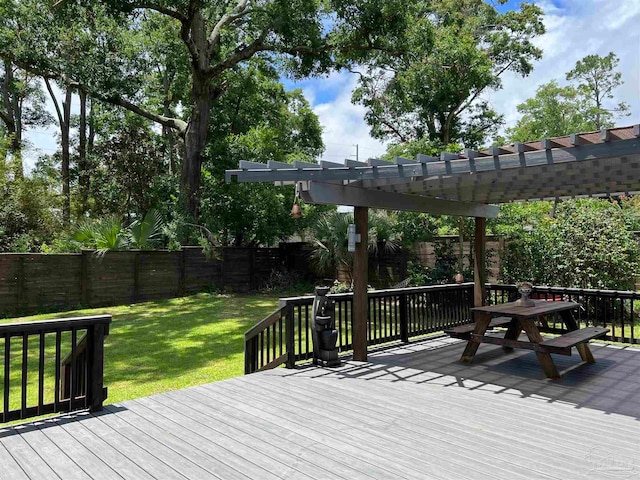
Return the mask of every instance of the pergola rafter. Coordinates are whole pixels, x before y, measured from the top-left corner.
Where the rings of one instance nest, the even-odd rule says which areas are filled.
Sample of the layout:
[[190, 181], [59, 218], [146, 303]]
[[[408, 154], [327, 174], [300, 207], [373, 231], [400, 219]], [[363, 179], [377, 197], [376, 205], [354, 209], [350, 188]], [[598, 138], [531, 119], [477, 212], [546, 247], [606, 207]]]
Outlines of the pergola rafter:
[[[226, 181], [253, 182], [272, 182], [278, 185], [297, 184], [305, 202], [354, 206], [357, 231], [366, 237], [368, 208], [411, 211], [475, 217], [475, 304], [480, 305], [484, 300], [485, 273], [484, 268], [486, 219], [497, 216], [499, 207], [493, 204], [524, 201], [627, 195], [640, 193], [640, 125], [622, 127], [490, 148], [482, 151], [466, 150], [461, 154], [444, 152], [438, 157], [419, 155], [414, 159], [397, 157], [393, 163], [376, 159], [360, 162], [346, 159], [343, 164], [323, 161], [315, 163], [297, 161], [292, 164], [271, 161], [264, 163], [241, 161], [237, 170], [226, 170]], [[354, 360], [366, 360], [367, 284], [366, 241], [356, 245], [354, 274]]]

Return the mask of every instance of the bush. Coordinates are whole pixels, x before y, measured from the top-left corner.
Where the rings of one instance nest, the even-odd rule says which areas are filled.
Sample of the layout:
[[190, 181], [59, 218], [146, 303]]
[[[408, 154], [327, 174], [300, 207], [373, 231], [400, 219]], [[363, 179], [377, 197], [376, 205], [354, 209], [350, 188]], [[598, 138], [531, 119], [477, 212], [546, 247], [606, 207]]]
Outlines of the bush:
[[640, 258], [640, 248], [632, 233], [626, 227], [624, 213], [618, 204], [604, 200], [582, 200], [563, 202], [557, 206], [555, 218], [549, 218], [542, 222], [531, 232], [523, 232], [508, 241], [503, 261], [502, 276], [507, 283], [528, 280], [536, 284], [599, 289], [633, 289]]
[[314, 290], [313, 286], [310, 282], [303, 279], [299, 272], [292, 271], [285, 268], [276, 268], [272, 269], [268, 278], [259, 289], [262, 292], [267, 293], [290, 292], [311, 292]]
[[407, 275], [409, 279], [409, 286], [415, 287], [429, 285], [433, 284], [432, 275], [432, 270], [427, 266], [423, 265], [416, 261], [408, 261], [407, 266]]

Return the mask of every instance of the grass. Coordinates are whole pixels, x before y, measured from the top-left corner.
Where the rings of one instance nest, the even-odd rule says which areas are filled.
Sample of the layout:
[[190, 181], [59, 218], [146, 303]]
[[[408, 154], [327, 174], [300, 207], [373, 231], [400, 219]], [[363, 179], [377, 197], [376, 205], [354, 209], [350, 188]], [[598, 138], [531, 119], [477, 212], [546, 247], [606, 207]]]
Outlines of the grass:
[[[105, 384], [109, 389], [107, 403], [115, 403], [156, 393], [188, 387], [242, 375], [244, 366], [244, 332], [277, 308], [278, 300], [275, 295], [232, 295], [198, 294], [193, 296], [129, 305], [72, 311], [59, 314], [49, 314], [3, 320], [2, 322], [29, 321], [106, 313], [112, 314], [113, 322], [105, 346]], [[12, 408], [19, 406], [21, 388], [20, 369], [22, 346], [17, 339], [12, 344], [11, 375]], [[31, 375], [27, 387], [29, 404], [37, 404], [37, 369], [38, 339], [34, 336], [29, 345], [28, 352]], [[54, 350], [53, 339], [46, 338], [45, 345], [48, 360], [45, 374], [47, 395], [53, 396], [53, 362]], [[4, 352], [4, 340], [0, 346]]]

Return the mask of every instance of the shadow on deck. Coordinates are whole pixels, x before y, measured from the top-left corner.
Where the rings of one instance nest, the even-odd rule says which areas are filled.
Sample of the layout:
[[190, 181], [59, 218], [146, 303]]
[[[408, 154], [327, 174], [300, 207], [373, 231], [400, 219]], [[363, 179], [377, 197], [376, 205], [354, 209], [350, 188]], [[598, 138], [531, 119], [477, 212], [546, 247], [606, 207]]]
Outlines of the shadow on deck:
[[[310, 367], [287, 370], [282, 368], [112, 405], [97, 414], [81, 413], [0, 429], [0, 478], [38, 480], [43, 478], [144, 479], [162, 478], [189, 479], [413, 479], [488, 479], [495, 480], [640, 478], [640, 422], [640, 349], [591, 344], [597, 363], [573, 369], [559, 381], [547, 381], [533, 353], [520, 351], [506, 354], [499, 347], [482, 345], [471, 366], [458, 363], [464, 343], [443, 337], [374, 352], [367, 363], [348, 361], [336, 369]], [[555, 358], [560, 369], [579, 364], [579, 356]]]
[[352, 362], [338, 369], [312, 370], [303, 368], [292, 372], [288, 375], [322, 375], [380, 381], [421, 383], [445, 386], [456, 386], [471, 390], [483, 390], [525, 397], [535, 397], [553, 402], [572, 404], [579, 408], [590, 408], [640, 419], [640, 348], [636, 347], [591, 343], [591, 348], [596, 359], [596, 364], [582, 364], [578, 354], [574, 351], [572, 357], [553, 355], [554, 361], [560, 371], [566, 371], [561, 380], [550, 380], [545, 377], [534, 352], [525, 350], [517, 350], [507, 353], [497, 346], [483, 344], [480, 348], [472, 364], [464, 364], [459, 361], [465, 342], [447, 338], [437, 338], [370, 353], [368, 363]]

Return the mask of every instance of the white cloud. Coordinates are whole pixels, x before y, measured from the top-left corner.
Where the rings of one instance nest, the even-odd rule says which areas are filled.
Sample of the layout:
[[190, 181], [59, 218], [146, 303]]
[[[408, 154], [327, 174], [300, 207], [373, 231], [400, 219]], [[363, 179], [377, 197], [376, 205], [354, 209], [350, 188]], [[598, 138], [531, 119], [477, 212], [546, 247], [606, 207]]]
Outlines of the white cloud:
[[355, 145], [358, 145], [359, 160], [378, 157], [385, 152], [386, 148], [384, 143], [372, 138], [369, 134], [369, 128], [364, 121], [365, 108], [351, 103], [351, 93], [355, 87], [357, 79], [356, 75], [348, 73], [341, 73], [338, 84], [342, 86], [339, 94], [332, 100], [328, 102], [314, 105], [314, 111], [318, 116], [323, 128], [323, 139], [326, 149], [322, 158], [323, 160], [343, 163], [345, 158], [355, 159], [356, 149]]
[[[559, 4], [546, 0], [537, 2], [545, 13], [546, 33], [535, 40], [536, 45], [544, 50], [543, 58], [536, 63], [533, 73], [525, 78], [510, 73], [503, 77], [503, 89], [486, 95], [497, 110], [504, 115], [507, 128], [515, 124], [519, 118], [516, 106], [534, 95], [537, 86], [555, 79], [564, 84], [565, 74], [575, 66], [576, 61], [589, 54], [607, 55], [612, 50], [620, 59], [619, 70], [625, 83], [615, 93], [617, 101], [625, 101], [631, 106], [631, 116], [618, 120], [618, 124], [624, 125], [640, 123], [640, 12], [640, 0], [566, 0]], [[378, 156], [385, 152], [385, 144], [370, 137], [368, 127], [364, 121], [365, 108], [350, 104], [351, 92], [356, 84], [357, 76], [347, 73], [331, 75], [328, 85], [323, 84], [324, 80], [305, 85], [304, 91], [313, 106], [320, 90], [324, 93], [337, 87], [341, 91], [334, 100], [314, 105], [314, 109], [324, 128], [323, 138], [327, 147], [323, 159], [330, 161], [340, 161], [355, 154], [354, 144], [360, 144], [360, 159]]]
[[537, 2], [545, 12], [546, 33], [536, 40], [536, 45], [544, 50], [543, 58], [535, 64], [534, 70], [530, 76], [524, 78], [511, 74], [505, 75], [503, 79], [503, 89], [490, 95], [490, 99], [498, 111], [505, 114], [506, 126], [512, 125], [520, 118], [515, 106], [534, 95], [537, 86], [555, 79], [563, 85], [566, 72], [572, 69], [576, 62], [585, 56], [591, 54], [605, 55], [612, 51], [619, 57], [620, 61], [618, 68], [622, 73], [624, 85], [614, 92], [617, 100], [627, 102], [631, 108], [631, 116], [618, 120], [618, 124], [623, 125], [640, 123], [640, 34], [638, 28], [640, 21], [640, 2], [636, 0], [565, 0], [561, 7], [554, 6], [550, 1]]

